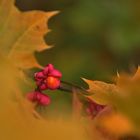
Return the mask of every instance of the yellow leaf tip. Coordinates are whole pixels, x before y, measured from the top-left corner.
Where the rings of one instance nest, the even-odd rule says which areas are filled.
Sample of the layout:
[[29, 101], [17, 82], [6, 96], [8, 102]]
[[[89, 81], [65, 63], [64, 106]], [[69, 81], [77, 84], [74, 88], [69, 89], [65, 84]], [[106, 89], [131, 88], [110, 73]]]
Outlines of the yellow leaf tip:
[[117, 77], [120, 78], [120, 75], [118, 71], [117, 72]]

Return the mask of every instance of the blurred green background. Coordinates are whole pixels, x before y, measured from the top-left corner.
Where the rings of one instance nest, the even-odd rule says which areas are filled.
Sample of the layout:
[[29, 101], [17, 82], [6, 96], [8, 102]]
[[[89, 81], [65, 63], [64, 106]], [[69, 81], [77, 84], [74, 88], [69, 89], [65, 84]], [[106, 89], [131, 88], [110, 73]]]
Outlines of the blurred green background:
[[49, 24], [49, 28], [53, 30], [44, 37], [47, 43], [54, 46], [54, 48], [45, 51], [41, 53], [36, 53], [36, 57], [42, 65], [46, 65], [48, 63], [53, 63], [56, 67], [62, 71], [63, 75], [63, 79], [73, 82], [77, 83], [81, 83], [80, 77], [83, 77], [91, 79], [106, 80], [110, 80], [113, 75], [116, 75], [116, 71], [131, 71], [132, 68], [137, 66], [140, 62], [140, 1], [138, 0], [129, 1], [113, 0], [76, 0], [29, 0], [17, 0], [16, 4], [20, 10], [25, 11], [33, 10], [35, 9], [49, 11], [55, 10], [59, 10], [61, 12], [54, 17], [50, 19]]
[[[63, 80], [75, 83], [79, 85], [84, 85], [84, 82], [79, 78], [82, 77], [89, 79], [111, 81], [113, 76], [118, 72], [123, 71], [131, 72], [137, 67], [140, 62], [140, 0], [135, 0], [131, 1], [131, 0], [124, 1], [120, 0], [58, 0], [17, 0], [16, 5], [21, 11], [38, 10], [50, 11], [57, 10], [61, 12], [49, 20], [49, 27], [52, 31], [48, 34], [44, 36], [47, 44], [55, 46], [53, 48], [40, 53], [35, 54], [40, 64], [45, 65], [48, 63], [54, 64], [56, 68], [63, 72]], [[57, 99], [54, 104], [52, 104], [50, 108], [58, 108], [58, 112], [65, 110], [67, 110], [67, 103], [71, 103], [71, 99], [69, 94], [64, 94], [58, 91], [57, 93], [50, 94], [52, 99]], [[61, 103], [58, 107], [58, 102]]]

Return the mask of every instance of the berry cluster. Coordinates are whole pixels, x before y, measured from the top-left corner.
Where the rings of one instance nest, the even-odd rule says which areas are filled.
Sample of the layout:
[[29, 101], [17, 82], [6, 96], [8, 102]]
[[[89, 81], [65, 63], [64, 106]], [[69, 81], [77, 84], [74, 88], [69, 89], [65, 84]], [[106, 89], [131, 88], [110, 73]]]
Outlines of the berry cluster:
[[[34, 76], [34, 77], [37, 87], [34, 91], [27, 94], [27, 99], [32, 102], [36, 103], [36, 105], [45, 106], [49, 105], [51, 101], [50, 97], [42, 92], [42, 91], [47, 90], [54, 90], [58, 89], [63, 90], [70, 92], [74, 92], [71, 89], [75, 88], [81, 91], [81, 93], [85, 92], [86, 90], [84, 89], [67, 82], [61, 81], [61, 87], [60, 84], [60, 80], [62, 76], [61, 72], [54, 68], [55, 67], [51, 64], [48, 64], [45, 68], [40, 71], [35, 73]], [[105, 107], [105, 105], [102, 105], [95, 102], [89, 98], [83, 95], [82, 98], [81, 102], [83, 105], [83, 113], [91, 118], [93, 118], [99, 114]]]
[[59, 70], [54, 69], [53, 65], [52, 64], [48, 64], [42, 71], [35, 73], [34, 77], [37, 85], [40, 90], [44, 90], [48, 89], [53, 90], [57, 89], [60, 85], [60, 79], [62, 76], [61, 72], [57, 71]]
[[62, 76], [61, 72], [55, 69], [53, 65], [52, 64], [48, 64], [45, 68], [38, 72], [34, 74], [34, 78], [36, 82], [37, 88], [34, 92], [29, 92], [31, 93], [27, 94], [27, 97], [30, 101], [35, 102], [40, 105], [46, 106], [47, 105], [50, 103], [50, 97], [46, 95], [43, 92], [42, 94], [42, 90], [47, 90], [47, 89], [51, 90], [55, 90], [59, 88], [60, 84], [60, 79]]
[[46, 106], [50, 104], [50, 97], [48, 95], [42, 94], [44, 93], [37, 91], [33, 91], [35, 92], [31, 92], [27, 94], [27, 99], [28, 99], [33, 102], [35, 102], [39, 105], [44, 106]]
[[93, 118], [99, 114], [106, 106], [107, 105], [102, 105], [95, 102], [89, 98], [86, 98], [86, 103], [84, 105], [84, 109], [86, 113], [86, 115], [91, 117], [92, 118]]

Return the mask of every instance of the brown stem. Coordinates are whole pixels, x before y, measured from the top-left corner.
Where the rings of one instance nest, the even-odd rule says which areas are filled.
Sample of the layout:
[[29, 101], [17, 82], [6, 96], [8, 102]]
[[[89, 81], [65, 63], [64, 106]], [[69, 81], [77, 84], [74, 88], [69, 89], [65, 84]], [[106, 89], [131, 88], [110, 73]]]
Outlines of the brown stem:
[[86, 95], [90, 95], [90, 94], [85, 88], [81, 87], [78, 86], [72, 83], [70, 83], [65, 81], [61, 81], [60, 87], [58, 89], [63, 91], [70, 92], [72, 93], [73, 91], [73, 89], [76, 89], [80, 91], [78, 92], [85, 94]]

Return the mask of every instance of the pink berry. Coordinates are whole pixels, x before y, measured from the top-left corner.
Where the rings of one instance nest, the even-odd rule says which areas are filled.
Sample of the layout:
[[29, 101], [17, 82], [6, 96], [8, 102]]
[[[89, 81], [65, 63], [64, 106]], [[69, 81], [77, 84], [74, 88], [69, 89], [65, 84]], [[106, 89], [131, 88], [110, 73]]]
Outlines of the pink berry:
[[53, 90], [57, 89], [60, 85], [60, 80], [59, 80], [62, 76], [61, 72], [53, 68], [55, 67], [51, 64], [48, 64], [42, 71], [35, 73], [34, 78], [35, 76], [35, 80], [37, 85], [40, 90], [46, 90], [47, 88]]
[[88, 105], [86, 109], [87, 114], [93, 118], [94, 117], [97, 115], [99, 115], [97, 114], [105, 108], [105, 105], [103, 105], [99, 104], [88, 98], [87, 97]]
[[36, 85], [39, 86], [43, 83], [43, 82], [42, 78], [40, 81], [40, 79], [36, 81]]
[[51, 64], [48, 64], [47, 67], [48, 67], [48, 71], [51, 72], [54, 68], [55, 67]]
[[38, 99], [38, 103], [41, 105], [45, 106], [49, 104], [50, 104], [51, 100], [50, 102], [50, 97], [44, 94], [38, 94], [37, 99]]
[[27, 94], [26, 98], [31, 101], [35, 101], [36, 100], [35, 96], [35, 92], [31, 92]]
[[27, 94], [27, 99], [31, 101], [31, 102], [35, 102], [40, 105], [44, 106], [49, 105], [51, 101], [49, 96], [46, 95], [38, 91], [33, 91], [35, 92], [31, 92]]
[[39, 85], [39, 89], [42, 90], [46, 90], [47, 88], [47, 87], [46, 83], [42, 83]]
[[35, 72], [34, 78], [35, 76], [35, 80], [37, 80], [45, 78], [44, 74], [42, 73], [44, 72], [37, 72], [36, 74]]
[[59, 88], [60, 84], [60, 80], [57, 78], [50, 76], [46, 79], [46, 84], [48, 88], [49, 89], [54, 90], [58, 88]]
[[48, 71], [49, 69], [47, 65], [43, 70], [43, 73], [46, 77], [48, 75]]
[[62, 76], [61, 72], [55, 69], [51, 70], [53, 71], [50, 71], [48, 75], [51, 76], [58, 77], [56, 78], [61, 78]]

